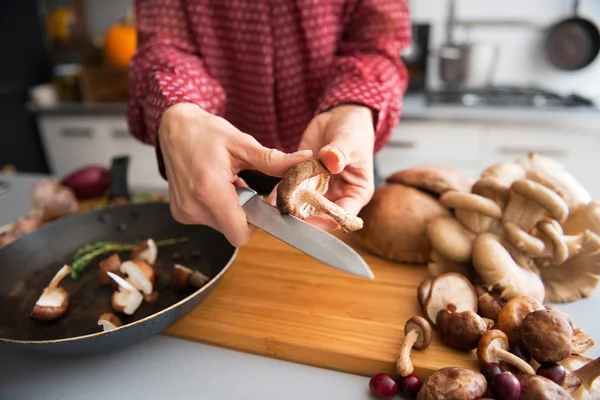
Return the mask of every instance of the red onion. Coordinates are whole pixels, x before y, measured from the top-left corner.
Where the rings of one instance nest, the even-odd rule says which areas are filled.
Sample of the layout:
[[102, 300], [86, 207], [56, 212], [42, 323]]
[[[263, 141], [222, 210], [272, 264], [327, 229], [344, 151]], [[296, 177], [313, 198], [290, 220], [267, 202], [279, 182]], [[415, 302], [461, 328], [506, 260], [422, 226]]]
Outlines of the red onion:
[[66, 187], [70, 188], [78, 199], [83, 199], [103, 196], [107, 191], [110, 185], [111, 176], [110, 175], [110, 170], [103, 166], [97, 165], [90, 165], [77, 170], [71, 173], [62, 180], [61, 184]]

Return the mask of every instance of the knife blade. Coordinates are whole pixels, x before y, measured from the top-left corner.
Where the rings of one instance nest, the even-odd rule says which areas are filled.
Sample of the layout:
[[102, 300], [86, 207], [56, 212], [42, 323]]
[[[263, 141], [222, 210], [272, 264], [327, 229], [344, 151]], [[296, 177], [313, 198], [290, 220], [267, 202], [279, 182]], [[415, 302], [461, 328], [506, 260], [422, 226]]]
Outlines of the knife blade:
[[277, 238], [315, 259], [329, 266], [345, 272], [370, 279], [374, 279], [374, 274], [361, 256], [353, 249], [341, 240], [327, 232], [291, 215], [283, 214], [275, 207], [262, 200], [254, 190], [243, 187], [236, 188], [240, 204], [245, 211], [249, 223]]

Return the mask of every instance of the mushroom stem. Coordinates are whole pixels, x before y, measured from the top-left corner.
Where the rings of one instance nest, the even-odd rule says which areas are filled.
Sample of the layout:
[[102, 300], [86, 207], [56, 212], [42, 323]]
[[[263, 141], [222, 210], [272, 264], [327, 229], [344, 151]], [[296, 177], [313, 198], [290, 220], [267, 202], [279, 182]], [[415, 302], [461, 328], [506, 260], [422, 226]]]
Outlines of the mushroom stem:
[[501, 361], [503, 361], [512, 365], [523, 372], [527, 374], [535, 375], [535, 371], [532, 366], [522, 359], [506, 350], [499, 347], [494, 347], [491, 349], [493, 356], [497, 358]]
[[540, 233], [541, 239], [545, 245], [545, 250], [539, 255], [543, 257], [554, 257], [553, 262], [558, 265], [564, 263], [569, 257], [579, 253], [582, 250], [584, 241], [588, 232], [585, 231], [575, 235], [563, 235], [562, 229], [556, 221], [548, 221], [544, 220], [539, 222], [536, 226]]
[[414, 372], [414, 367], [411, 361], [410, 357], [410, 353], [415, 343], [419, 337], [419, 332], [415, 330], [412, 330], [407, 333], [403, 342], [401, 346], [396, 365], [396, 370], [399, 375], [404, 377], [409, 375]]
[[576, 377], [581, 380], [582, 383], [587, 390], [591, 392], [594, 381], [600, 376], [600, 356], [594, 360], [586, 364], [573, 372]]
[[310, 187], [298, 188], [298, 195], [301, 200], [309, 204], [317, 210], [332, 217], [342, 228], [345, 233], [362, 229], [363, 225], [363, 220], [359, 217], [350, 214], [343, 209], [343, 208], [327, 199], [316, 190]]
[[65, 277], [71, 273], [72, 269], [73, 268], [69, 265], [63, 265], [63, 267], [57, 272], [48, 285], [46, 289], [51, 290], [56, 288]]

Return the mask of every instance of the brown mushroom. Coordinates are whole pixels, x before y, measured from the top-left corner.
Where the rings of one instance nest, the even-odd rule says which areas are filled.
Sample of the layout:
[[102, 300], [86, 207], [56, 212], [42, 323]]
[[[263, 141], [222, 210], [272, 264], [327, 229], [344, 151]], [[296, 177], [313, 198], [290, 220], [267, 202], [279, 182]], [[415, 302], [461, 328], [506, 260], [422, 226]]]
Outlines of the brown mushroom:
[[446, 207], [454, 210], [454, 215], [458, 221], [473, 233], [478, 234], [487, 231], [494, 219], [500, 219], [502, 216], [502, 209], [492, 200], [482, 196], [472, 193], [466, 193], [454, 191], [450, 191], [440, 195], [440, 203]]
[[179, 264], [174, 264], [171, 277], [171, 284], [173, 288], [177, 291], [181, 291], [185, 289], [190, 286], [200, 288], [210, 281], [210, 278], [201, 272], [197, 270], [193, 270], [189, 268]]
[[444, 216], [432, 220], [427, 227], [427, 236], [431, 244], [432, 249], [447, 259], [455, 262], [461, 264], [469, 262], [471, 258], [472, 248], [472, 243], [475, 238], [475, 234], [470, 231], [461, 224], [458, 220], [451, 216]]
[[573, 330], [569, 322], [562, 314], [552, 310], [538, 310], [530, 313], [522, 320], [520, 328], [520, 335], [523, 346], [531, 356], [540, 364], [547, 363], [558, 362], [565, 359], [571, 355], [573, 346], [572, 345]]
[[534, 311], [546, 309], [543, 304], [534, 298], [527, 296], [519, 296], [508, 301], [502, 308], [498, 316], [498, 328], [507, 335], [508, 338], [511, 345], [519, 345], [521, 338], [520, 327], [523, 319], [529, 314]]
[[70, 265], [64, 265], [54, 276], [35, 303], [33, 308], [30, 314], [30, 318], [42, 321], [51, 321], [61, 317], [66, 313], [69, 303], [69, 294], [65, 289], [59, 286], [62, 280], [71, 273], [72, 269]]
[[424, 304], [426, 317], [434, 327], [438, 312], [447, 308], [451, 302], [458, 312], [469, 311], [477, 312], [477, 296], [474, 288], [470, 281], [462, 275], [455, 273], [446, 273], [435, 278], [431, 284], [430, 290]]
[[143, 294], [144, 300], [149, 303], [153, 303], [157, 301], [159, 297], [159, 292], [155, 291], [154, 290], [151, 294], [147, 295], [148, 294]]
[[438, 195], [451, 190], [465, 192], [470, 192], [473, 183], [472, 179], [457, 170], [447, 166], [431, 164], [425, 164], [397, 171], [386, 178], [386, 183], [397, 183], [423, 190]]
[[488, 330], [482, 335], [477, 347], [477, 355], [480, 365], [504, 362], [513, 366], [522, 372], [528, 374], [535, 374], [535, 371], [532, 366], [522, 359], [515, 355], [509, 352], [509, 342], [508, 338], [504, 332], [498, 329], [494, 329]]
[[477, 400], [482, 398], [488, 387], [485, 376], [479, 372], [467, 368], [449, 367], [445, 367], [436, 371], [427, 378], [420, 390], [416, 398], [418, 400], [435, 400], [446, 399]]
[[363, 221], [360, 217], [349, 214], [341, 207], [325, 197], [329, 185], [330, 173], [322, 162], [316, 159], [311, 159], [299, 163], [287, 170], [277, 187], [277, 194], [276, 205], [281, 213], [290, 214], [301, 219], [306, 219], [315, 212], [320, 212], [330, 217], [339, 224], [344, 232], [353, 232], [363, 228]]
[[475, 288], [478, 298], [478, 314], [483, 317], [491, 319], [497, 321], [501, 310], [506, 302], [500, 298], [493, 296], [490, 292], [480, 285], [476, 285]]
[[470, 280], [474, 278], [474, 271], [472, 267], [469, 263], [457, 263], [453, 261], [448, 259], [437, 252], [433, 250], [430, 255], [430, 260], [427, 265], [427, 269], [430, 275], [434, 277], [447, 273], [457, 273], [462, 275], [466, 277]]
[[116, 328], [122, 326], [122, 322], [121, 321], [117, 316], [112, 313], [107, 312], [100, 315], [99, 320], [98, 318], [97, 324], [103, 328], [103, 331], [108, 331]]
[[376, 188], [372, 198], [368, 204], [359, 212], [359, 216], [364, 220], [364, 228], [353, 234], [359, 244], [371, 252], [383, 258], [402, 263], [427, 264], [432, 247], [427, 235], [427, 227], [430, 222], [440, 217], [450, 216], [450, 211], [444, 207], [433, 197], [417, 189], [399, 184], [387, 184]]
[[481, 337], [488, 328], [487, 324], [477, 313], [470, 311], [456, 312], [454, 304], [449, 304], [447, 309], [439, 311], [436, 318], [436, 327], [442, 341], [449, 346], [462, 351], [469, 351], [476, 348]]
[[97, 274], [97, 279], [99, 284], [103, 286], [107, 286], [114, 282], [107, 274], [107, 272], [111, 272], [116, 274], [120, 274], [121, 261], [118, 253], [113, 253], [103, 260], [99, 262], [99, 266]]
[[151, 295], [154, 290], [155, 274], [153, 267], [148, 263], [140, 259], [136, 259], [132, 260], [126, 261], [120, 265], [120, 272], [126, 275], [127, 279], [133, 286], [146, 295]]
[[526, 179], [521, 179], [512, 183], [510, 191], [511, 195], [507, 203], [502, 216], [503, 223], [514, 222], [526, 232], [530, 232], [536, 225], [540, 221], [547, 217], [554, 219], [560, 223], [564, 222], [568, 216], [569, 210], [568, 206], [560, 196], [547, 187], [534, 181]]
[[117, 312], [129, 315], [133, 315], [143, 302], [144, 298], [142, 293], [130, 283], [116, 274], [109, 272], [106, 273], [118, 284], [118, 289], [113, 292], [111, 302], [113, 309]]
[[431, 277], [424, 279], [419, 285], [417, 291], [417, 298], [420, 306], [424, 309], [424, 307], [425, 301], [428, 296], [430, 291], [431, 285], [434, 279], [433, 277]]
[[521, 386], [520, 399], [535, 400], [546, 400], [550, 399], [555, 400], [571, 400], [573, 399], [567, 390], [562, 387], [551, 380], [539, 375], [519, 375], [519, 379]]
[[141, 243], [132, 250], [131, 257], [134, 260], [141, 260], [151, 265], [154, 265], [156, 261], [158, 253], [158, 249], [156, 244], [153, 239], [149, 238]]
[[413, 347], [417, 350], [424, 350], [430, 345], [432, 338], [432, 329], [427, 320], [420, 316], [413, 316], [406, 322], [404, 330], [405, 336], [398, 355], [396, 363], [396, 370], [399, 375], [405, 377], [413, 373], [414, 369], [410, 356], [410, 353]]

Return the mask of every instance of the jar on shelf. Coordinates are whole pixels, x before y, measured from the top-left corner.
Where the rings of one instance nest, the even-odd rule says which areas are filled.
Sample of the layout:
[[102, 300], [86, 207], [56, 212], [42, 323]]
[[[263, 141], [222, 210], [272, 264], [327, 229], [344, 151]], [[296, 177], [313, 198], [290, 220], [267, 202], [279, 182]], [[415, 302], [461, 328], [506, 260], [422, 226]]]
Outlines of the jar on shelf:
[[59, 64], [54, 67], [53, 72], [53, 83], [56, 89], [60, 102], [76, 102], [80, 100], [79, 91], [79, 78], [81, 70], [81, 66], [77, 64]]

